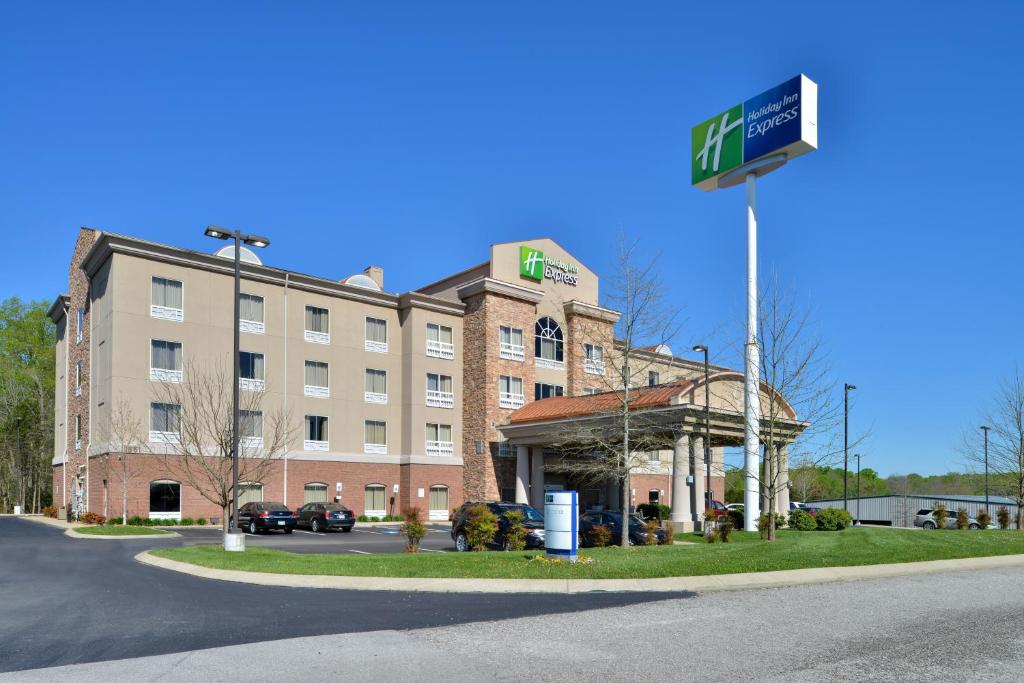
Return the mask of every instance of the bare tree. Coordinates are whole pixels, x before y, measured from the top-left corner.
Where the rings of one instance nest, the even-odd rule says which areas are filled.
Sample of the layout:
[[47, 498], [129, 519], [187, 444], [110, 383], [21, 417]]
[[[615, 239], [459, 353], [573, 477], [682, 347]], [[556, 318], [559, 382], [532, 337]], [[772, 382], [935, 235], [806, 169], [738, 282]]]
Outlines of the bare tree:
[[[164, 382], [157, 385], [156, 400], [165, 405], [170, 420], [177, 423], [177, 436], [168, 440], [162, 456], [169, 470], [175, 472], [204, 498], [221, 508], [224, 534], [228, 531], [229, 512], [232, 502], [232, 476], [233, 372], [223, 364], [185, 363], [182, 382]], [[270, 471], [273, 461], [283, 455], [292, 435], [288, 413], [277, 407], [268, 409], [263, 406], [264, 391], [242, 391], [239, 406], [241, 415], [239, 457], [239, 482], [261, 482]]]
[[807, 458], [800, 458], [789, 463], [789, 480], [792, 484], [792, 489], [799, 500], [812, 500], [820, 495], [819, 475], [816, 464]]
[[140, 469], [135, 459], [130, 455], [148, 452], [148, 441], [142, 421], [133, 411], [130, 403], [123, 396], [112, 406], [106, 427], [108, 446], [103, 457], [103, 466], [108, 479], [116, 477], [121, 489], [121, 524], [126, 526], [128, 515], [128, 490], [138, 475]]
[[[989, 472], [995, 475], [995, 490], [1013, 499], [1017, 505], [1016, 524], [1018, 529], [1022, 528], [1024, 520], [1024, 381], [1018, 368], [1002, 382], [991, 401], [990, 407], [984, 415], [985, 425], [991, 427], [989, 433], [988, 458]], [[985, 459], [983, 436], [978, 428], [973, 427], [965, 431], [962, 453], [966, 461], [979, 469], [984, 467]]]

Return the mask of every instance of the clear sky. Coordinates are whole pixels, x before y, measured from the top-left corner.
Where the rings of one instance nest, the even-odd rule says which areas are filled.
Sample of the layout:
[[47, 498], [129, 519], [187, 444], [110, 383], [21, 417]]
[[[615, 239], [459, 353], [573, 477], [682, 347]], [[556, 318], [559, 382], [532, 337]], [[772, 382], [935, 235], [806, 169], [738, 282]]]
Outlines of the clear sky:
[[210, 222], [265, 233], [274, 241], [263, 257], [272, 265], [339, 279], [372, 263], [384, 266], [388, 291], [405, 291], [486, 259], [489, 243], [550, 235], [599, 273], [607, 272], [618, 233], [633, 234], [660, 263], [687, 321], [677, 349], [712, 336], [719, 362], [732, 363], [743, 314], [745, 227], [742, 188], [706, 194], [689, 186], [690, 126], [803, 71], [819, 84], [820, 149], [765, 178], [759, 185], [761, 270], [773, 271], [811, 306], [838, 380], [857, 384], [850, 431], [871, 430], [864, 463], [882, 472], [940, 472], [964, 467], [956, 449], [962, 430], [976, 426], [984, 403], [1020, 359], [1021, 165], [1024, 139], [1016, 117], [1022, 108], [1021, 4], [1008, 2], [806, 3], [590, 3], [340, 3], [336, 2], [8, 3], [0, 12], [0, 296], [51, 299], [66, 287], [68, 259], [78, 226], [85, 225], [198, 249], [215, 247], [201, 232]]

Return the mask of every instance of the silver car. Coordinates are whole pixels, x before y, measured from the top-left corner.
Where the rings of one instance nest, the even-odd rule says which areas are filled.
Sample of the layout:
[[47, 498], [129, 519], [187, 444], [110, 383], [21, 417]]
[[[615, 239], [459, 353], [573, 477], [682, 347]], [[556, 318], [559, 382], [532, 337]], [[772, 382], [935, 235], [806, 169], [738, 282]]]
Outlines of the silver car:
[[[921, 527], [926, 530], [937, 528], [937, 523], [934, 517], [934, 509], [922, 509], [917, 512], [914, 521], [914, 526]], [[945, 521], [945, 528], [950, 529], [957, 529], [957, 511], [947, 511], [948, 516]], [[968, 529], [980, 529], [981, 525], [973, 516], [969, 516], [968, 521]]]

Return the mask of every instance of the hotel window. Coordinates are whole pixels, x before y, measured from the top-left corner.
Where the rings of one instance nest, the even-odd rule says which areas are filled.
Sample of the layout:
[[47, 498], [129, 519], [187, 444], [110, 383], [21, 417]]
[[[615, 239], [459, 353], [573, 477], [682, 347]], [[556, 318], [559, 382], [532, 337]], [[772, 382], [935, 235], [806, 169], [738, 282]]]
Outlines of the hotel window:
[[238, 502], [239, 508], [249, 502], [262, 502], [263, 498], [263, 484], [255, 482], [239, 482], [239, 500]]
[[383, 517], [386, 513], [386, 490], [383, 484], [370, 484], [365, 486], [364, 501], [364, 515], [371, 517]]
[[260, 353], [241, 351], [239, 355], [240, 366], [239, 385], [240, 389], [250, 391], [261, 392], [265, 390], [265, 361], [264, 354]]
[[75, 367], [75, 396], [81, 396], [82, 392], [82, 378], [83, 374], [82, 369], [82, 361], [77, 361]]
[[315, 503], [326, 503], [328, 499], [327, 488], [327, 483], [313, 482], [304, 485], [304, 504]]
[[589, 343], [584, 345], [584, 371], [589, 374], [604, 375], [605, 367], [603, 351], [603, 347]]
[[239, 430], [240, 438], [240, 447], [260, 448], [263, 444], [263, 415], [262, 411], [254, 410], [240, 410], [239, 414], [240, 420]]
[[564, 392], [563, 386], [541, 383], [535, 383], [535, 400], [539, 400], [559, 396], [563, 396]]
[[365, 350], [384, 353], [388, 351], [387, 328], [387, 324], [385, 320], [369, 317], [365, 318]]
[[326, 344], [330, 344], [329, 312], [327, 309], [310, 306], [305, 306], [305, 318], [304, 337], [305, 341], [316, 343]]
[[150, 422], [149, 441], [155, 443], [176, 443], [180, 436], [180, 416], [181, 410], [179, 405], [159, 402], [151, 402], [150, 407]]
[[84, 308], [77, 308], [76, 329], [76, 343], [80, 343], [83, 341], [84, 331]]
[[431, 407], [452, 408], [454, 404], [454, 398], [452, 380], [452, 376], [441, 375], [427, 372], [426, 405]]
[[451, 424], [426, 423], [426, 454], [432, 456], [452, 456], [454, 452], [453, 445]]
[[500, 357], [504, 359], [519, 361], [524, 361], [523, 329], [515, 328], [504, 326], [500, 326], [499, 335], [500, 333]]
[[648, 371], [648, 386], [656, 386], [660, 384], [660, 374], [655, 371]]
[[179, 482], [171, 480], [157, 480], [149, 483], [149, 519], [180, 519], [180, 511], [181, 499]]
[[447, 486], [439, 485], [430, 486], [429, 493], [429, 507], [428, 516], [430, 521], [447, 521], [450, 515], [449, 500], [449, 490]]
[[597, 394], [602, 392], [599, 388], [590, 387], [586, 387], [582, 390], [584, 395], [592, 395]]
[[524, 405], [525, 400], [523, 392], [523, 383], [522, 378], [518, 377], [503, 376], [499, 376], [499, 407], [504, 408], [518, 408]]
[[310, 415], [305, 415], [305, 427], [304, 450], [309, 451], [329, 451], [328, 418], [324, 416]]
[[328, 364], [324, 362], [312, 361], [306, 360], [304, 367], [304, 395], [310, 397], [325, 398], [329, 398], [329, 375]]
[[498, 449], [498, 457], [517, 457], [517, 447], [499, 434]]
[[179, 322], [183, 321], [183, 287], [180, 281], [154, 276], [152, 280], [151, 291], [151, 308], [150, 313], [151, 317]]
[[82, 438], [82, 421], [80, 415], [75, 415], [75, 445], [76, 449], [81, 448]]
[[535, 362], [538, 367], [554, 369], [564, 369], [563, 333], [558, 324], [551, 317], [543, 317], [535, 323]]
[[373, 454], [387, 454], [387, 435], [386, 422], [382, 421], [366, 420], [364, 424], [364, 453]]
[[431, 323], [427, 323], [426, 355], [428, 356], [446, 359], [453, 359], [454, 355], [453, 332], [451, 327]]
[[364, 400], [369, 403], [386, 404], [388, 400], [387, 391], [387, 374], [385, 370], [371, 369], [366, 369], [365, 374], [365, 385]]
[[256, 295], [242, 293], [239, 300], [240, 308], [240, 315], [239, 328], [241, 332], [260, 334], [265, 333], [264, 312], [264, 301], [263, 297]]
[[155, 381], [179, 383], [183, 378], [182, 353], [182, 344], [178, 342], [159, 340], [151, 340], [150, 380]]

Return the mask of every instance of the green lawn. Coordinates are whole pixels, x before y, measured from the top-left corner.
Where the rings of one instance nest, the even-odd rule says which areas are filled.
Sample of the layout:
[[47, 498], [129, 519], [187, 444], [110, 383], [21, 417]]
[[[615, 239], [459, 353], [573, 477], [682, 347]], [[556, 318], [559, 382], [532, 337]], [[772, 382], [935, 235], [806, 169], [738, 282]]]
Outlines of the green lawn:
[[595, 559], [593, 565], [554, 565], [530, 560], [537, 552], [434, 553], [361, 555], [337, 554], [296, 554], [264, 548], [251, 548], [242, 553], [227, 553], [218, 546], [176, 547], [152, 551], [154, 555], [213, 568], [297, 574], [402, 577], [487, 578], [645, 578], [721, 574], [816, 567], [847, 566], [1024, 553], [1024, 533], [1013, 531], [920, 531], [860, 528], [836, 532], [812, 532], [780, 531], [774, 543], [761, 542], [756, 534], [737, 532], [730, 544], [685, 544], [624, 549], [615, 548], [584, 549], [584, 554]]
[[85, 526], [77, 527], [73, 530], [78, 533], [90, 535], [111, 536], [128, 536], [151, 535], [165, 534], [169, 532], [149, 527], [113, 525], [97, 525], [95, 526]]

